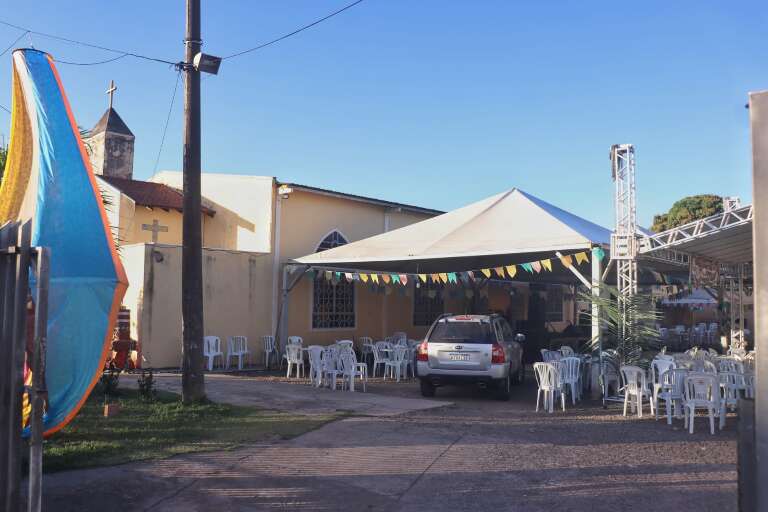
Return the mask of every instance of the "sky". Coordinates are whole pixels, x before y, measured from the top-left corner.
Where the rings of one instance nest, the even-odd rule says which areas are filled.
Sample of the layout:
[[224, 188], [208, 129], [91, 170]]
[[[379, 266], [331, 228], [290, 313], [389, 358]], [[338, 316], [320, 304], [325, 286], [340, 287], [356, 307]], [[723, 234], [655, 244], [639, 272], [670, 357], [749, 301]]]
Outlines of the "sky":
[[[203, 171], [277, 176], [282, 180], [448, 211], [515, 186], [603, 226], [613, 226], [613, 191], [608, 154], [613, 143], [634, 143], [637, 157], [638, 219], [645, 226], [682, 196], [704, 193], [741, 196], [743, 203], [751, 202], [751, 163], [747, 93], [768, 88], [768, 46], [765, 42], [768, 8], [764, 2], [638, 2], [621, 9], [616, 2], [538, 2], [430, 0], [368, 0], [300, 34], [253, 53], [224, 61], [218, 76], [206, 77], [202, 83]], [[58, 66], [78, 124], [90, 129], [107, 107], [106, 87], [112, 78], [116, 83], [115, 108], [136, 136], [134, 178], [147, 179], [156, 170], [181, 170], [182, 88], [179, 84], [162, 152], [161, 140], [176, 81], [176, 72], [166, 64], [126, 58], [100, 66]], [[134, 0], [120, 5], [93, 0], [67, 1], [14, 2], [14, 8], [0, 12], [0, 20], [42, 32], [173, 61], [183, 58], [184, 2]], [[204, 52], [224, 56], [269, 41], [348, 4], [351, 0], [276, 0], [203, 2]], [[31, 34], [16, 44], [44, 50], [61, 60], [93, 62], [116, 55]], [[0, 57], [0, 104], [10, 107], [11, 52]], [[0, 25], [0, 52], [22, 33]], [[0, 133], [7, 138], [11, 116], [0, 109]]]

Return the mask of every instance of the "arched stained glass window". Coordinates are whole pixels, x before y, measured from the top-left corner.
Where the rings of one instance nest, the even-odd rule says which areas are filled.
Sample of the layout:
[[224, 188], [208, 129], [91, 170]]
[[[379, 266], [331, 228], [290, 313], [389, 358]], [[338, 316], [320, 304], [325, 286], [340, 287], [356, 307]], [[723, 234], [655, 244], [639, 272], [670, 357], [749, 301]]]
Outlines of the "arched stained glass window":
[[[332, 280], [328, 282], [322, 271], [314, 282], [313, 294], [312, 327], [316, 329], [351, 328], [355, 326], [355, 314], [354, 283], [348, 282], [342, 274], [339, 278], [335, 273]], [[334, 230], [324, 238], [317, 247], [318, 252], [344, 245], [348, 242], [340, 232]]]

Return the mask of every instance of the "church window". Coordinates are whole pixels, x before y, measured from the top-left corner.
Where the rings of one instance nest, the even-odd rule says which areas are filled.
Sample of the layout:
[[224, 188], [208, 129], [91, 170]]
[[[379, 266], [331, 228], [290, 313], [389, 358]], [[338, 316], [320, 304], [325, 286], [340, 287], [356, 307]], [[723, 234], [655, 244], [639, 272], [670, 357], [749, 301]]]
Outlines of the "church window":
[[[330, 281], [321, 276], [314, 281], [313, 294], [312, 327], [318, 329], [351, 328], [355, 326], [355, 310], [354, 283], [348, 282], [343, 276], [339, 278], [335, 277]], [[324, 238], [317, 247], [317, 252], [334, 248], [348, 243], [341, 233], [333, 231]]]
[[415, 288], [413, 314], [413, 326], [430, 326], [438, 316], [444, 312], [443, 287], [440, 283], [419, 283], [419, 286]]

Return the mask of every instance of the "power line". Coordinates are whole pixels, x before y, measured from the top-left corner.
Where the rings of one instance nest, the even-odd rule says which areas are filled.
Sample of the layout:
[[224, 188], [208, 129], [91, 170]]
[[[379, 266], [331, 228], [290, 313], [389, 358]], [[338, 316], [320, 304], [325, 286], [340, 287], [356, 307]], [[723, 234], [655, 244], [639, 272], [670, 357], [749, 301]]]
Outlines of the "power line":
[[128, 54], [123, 54], [116, 57], [104, 60], [92, 62], [75, 62], [63, 60], [58, 59], [54, 57], [55, 62], [62, 64], [72, 65], [79, 66], [88, 66], [99, 65], [108, 63], [116, 61], [128, 56]]
[[11, 110], [3, 105], [1, 103], [0, 105], [0, 109], [4, 110], [5, 111], [10, 114], [11, 114]]
[[[73, 44], [97, 49], [114, 53], [122, 54], [122, 56], [130, 56], [140, 59], [173, 65], [177, 65], [177, 62], [174, 62], [127, 51], [119, 50], [103, 46], [72, 39], [48, 33], [40, 32], [4, 21], [0, 19], [0, 24], [23, 31], [27, 34], [34, 34], [40, 36], [62, 41]], [[81, 65], [96, 65], [94, 64], [86, 63]], [[76, 65], [76, 63], [71, 63]]]
[[176, 80], [168, 112], [162, 134], [161, 141], [153, 171], [153, 175], [156, 173], [163, 148], [167, 130], [172, 112], [179, 83], [181, 75], [181, 70], [178, 70]]
[[248, 49], [223, 57], [223, 59], [229, 59], [243, 55], [266, 47], [295, 35], [335, 16], [361, 3], [364, 0], [356, 0], [356, 1], [328, 15], [280, 37], [252, 48]]
[[15, 46], [18, 42], [19, 41], [29, 33], [25, 31], [17, 38], [6, 48], [3, 51], [0, 55], [1, 56], [5, 55], [9, 50]]

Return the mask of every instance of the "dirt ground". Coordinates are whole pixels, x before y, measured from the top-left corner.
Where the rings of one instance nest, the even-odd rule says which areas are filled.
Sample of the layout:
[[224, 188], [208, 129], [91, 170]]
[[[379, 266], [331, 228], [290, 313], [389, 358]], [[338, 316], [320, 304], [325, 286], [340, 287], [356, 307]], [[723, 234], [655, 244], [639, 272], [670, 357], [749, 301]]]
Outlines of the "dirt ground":
[[[650, 417], [623, 417], [617, 404], [604, 411], [599, 402], [586, 401], [553, 414], [534, 411], [535, 387], [531, 383], [515, 389], [511, 402], [499, 402], [486, 392], [471, 388], [439, 388], [436, 400], [450, 403], [441, 407], [380, 416], [361, 415], [334, 422], [298, 438], [225, 452], [175, 457], [164, 461], [128, 464], [116, 467], [54, 474], [45, 477], [45, 510], [99, 511], [114, 510], [190, 511], [261, 510], [443, 511], [452, 510], [573, 511], [689, 510], [726, 512], [737, 509], [735, 416], [729, 416], [725, 429], [710, 436], [706, 418], [697, 418], [695, 435], [685, 432], [679, 419], [671, 427]], [[391, 398], [421, 398], [416, 383], [376, 383], [370, 385], [367, 392]], [[284, 380], [273, 378], [251, 378], [251, 386], [237, 385], [255, 394], [263, 392], [258, 382]], [[305, 393], [306, 384], [286, 384], [298, 394]], [[230, 379], [210, 379], [208, 386], [224, 386]]]

